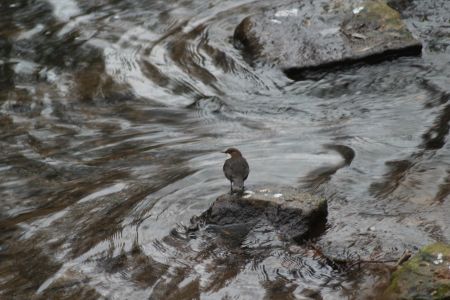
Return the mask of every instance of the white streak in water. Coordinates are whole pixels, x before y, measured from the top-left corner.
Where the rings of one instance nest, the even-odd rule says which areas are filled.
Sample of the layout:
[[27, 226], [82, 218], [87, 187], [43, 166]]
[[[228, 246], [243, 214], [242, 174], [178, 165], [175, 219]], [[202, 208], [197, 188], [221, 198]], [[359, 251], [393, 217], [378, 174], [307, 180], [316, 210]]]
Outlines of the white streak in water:
[[36, 34], [40, 32], [42, 32], [45, 27], [43, 24], [37, 24], [36, 26], [31, 29], [27, 31], [22, 32], [18, 35], [17, 40], [28, 39], [35, 35]]
[[53, 112], [52, 103], [50, 99], [48, 94], [46, 93], [43, 98], [42, 101], [43, 104], [45, 108], [41, 111], [41, 115], [45, 117], [49, 118]]
[[124, 189], [127, 185], [123, 183], [119, 183], [114, 185], [103, 189], [99, 191], [93, 193], [79, 200], [79, 203], [81, 203], [89, 201], [94, 199], [100, 197], [114, 193], [116, 193]]
[[321, 36], [325, 36], [334, 35], [338, 33], [339, 33], [340, 29], [339, 27], [331, 27], [333, 28], [329, 28], [322, 30], [319, 32]]
[[299, 10], [296, 8], [293, 9], [277, 11], [275, 14], [275, 17], [282, 17], [297, 16]]
[[12, 166], [1, 166], [0, 168], [0, 172], [5, 171], [6, 171], [12, 168]]
[[53, 11], [55, 16], [61, 21], [68, 21], [73, 17], [79, 15], [81, 12], [76, 2], [71, 0], [47, 0], [53, 7]]
[[354, 7], [353, 12], [354, 14], [358, 14], [365, 8], [362, 6], [359, 7], [355, 8]]
[[49, 216], [45, 218], [39, 219], [35, 221], [28, 225], [24, 224], [22, 225], [25, 230], [24, 229], [25, 234], [20, 237], [21, 240], [25, 240], [29, 239], [36, 233], [41, 229], [50, 227], [53, 222], [65, 216], [68, 212], [68, 210], [64, 209]]

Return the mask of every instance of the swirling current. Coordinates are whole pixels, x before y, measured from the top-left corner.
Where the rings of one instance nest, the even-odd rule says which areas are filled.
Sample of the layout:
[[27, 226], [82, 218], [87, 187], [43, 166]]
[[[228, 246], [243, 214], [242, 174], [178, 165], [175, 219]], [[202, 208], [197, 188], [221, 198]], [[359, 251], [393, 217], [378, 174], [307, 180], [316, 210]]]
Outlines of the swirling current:
[[[293, 81], [274, 66], [249, 63], [233, 45], [233, 31], [244, 17], [272, 6], [271, 1], [227, 0], [39, 0], [2, 0], [0, 8], [0, 299], [355, 299], [376, 298], [389, 276], [387, 268], [370, 266], [345, 271], [324, 258], [317, 249], [331, 249], [332, 254], [365, 257], [397, 258], [406, 250], [412, 251], [435, 241], [450, 242], [450, 148], [447, 144], [450, 116], [450, 5], [446, 0], [412, 1], [400, 11], [411, 32], [424, 44], [422, 55], [332, 71], [318, 80]], [[328, 199], [329, 213], [326, 231], [311, 246], [278, 241], [264, 226], [251, 237], [207, 227], [196, 237], [185, 231], [190, 219], [206, 210], [217, 196], [228, 191], [229, 185], [222, 173], [223, 149], [238, 146], [251, 166], [248, 186], [272, 184], [294, 185]]]

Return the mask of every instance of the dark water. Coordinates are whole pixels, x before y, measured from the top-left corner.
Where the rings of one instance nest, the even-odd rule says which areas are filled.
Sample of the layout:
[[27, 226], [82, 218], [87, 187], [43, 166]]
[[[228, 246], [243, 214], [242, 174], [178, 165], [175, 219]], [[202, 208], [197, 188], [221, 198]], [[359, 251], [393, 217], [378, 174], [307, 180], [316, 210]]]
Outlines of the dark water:
[[[368, 266], [344, 273], [316, 252], [320, 249], [332, 256], [347, 255], [370, 259], [396, 259], [405, 249], [414, 250], [433, 241], [450, 242], [450, 147], [447, 142], [450, 125], [450, 6], [448, 1], [402, 1], [402, 14], [413, 33], [424, 43], [423, 56], [352, 68], [328, 74], [318, 81], [293, 82], [271, 66], [250, 66], [232, 45], [233, 28], [246, 16], [271, 4], [265, 1], [43, 0], [2, 0], [0, 8], [0, 298], [5, 299], [325, 299], [360, 299], [375, 296], [389, 277], [388, 268]], [[280, 242], [263, 226], [256, 236], [203, 229], [200, 235], [187, 235], [182, 225], [208, 208], [214, 199], [229, 188], [221, 170], [224, 156], [218, 152], [232, 145], [240, 148], [252, 167], [247, 186], [267, 183], [300, 186], [329, 200], [328, 228], [313, 247]]]

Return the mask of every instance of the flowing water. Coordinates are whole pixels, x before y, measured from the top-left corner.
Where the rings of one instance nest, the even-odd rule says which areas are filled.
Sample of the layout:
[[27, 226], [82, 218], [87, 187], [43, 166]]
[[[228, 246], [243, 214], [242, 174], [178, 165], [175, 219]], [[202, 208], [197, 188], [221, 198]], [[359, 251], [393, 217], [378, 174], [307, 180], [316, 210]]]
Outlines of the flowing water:
[[[330, 73], [319, 80], [293, 81], [271, 65], [250, 65], [233, 46], [233, 30], [245, 16], [270, 6], [270, 1], [228, 0], [94, 0], [1, 0], [0, 9], [0, 299], [12, 299], [356, 299], [372, 297], [389, 277], [388, 269], [365, 266], [345, 273], [317, 253], [318, 248], [337, 256], [340, 252], [365, 258], [398, 258], [405, 249], [413, 250], [434, 241], [450, 242], [450, 147], [447, 143], [450, 124], [450, 6], [447, 0], [403, 1], [402, 14], [410, 29], [424, 43], [423, 57], [408, 57], [372, 65], [362, 65]], [[252, 168], [246, 185], [281, 184], [301, 187], [328, 199], [329, 211], [327, 230], [310, 246], [278, 241], [268, 229], [252, 236], [203, 229], [200, 235], [188, 235], [182, 225], [208, 208], [217, 196], [228, 191], [229, 186], [222, 173], [223, 149], [232, 146], [239, 147]]]

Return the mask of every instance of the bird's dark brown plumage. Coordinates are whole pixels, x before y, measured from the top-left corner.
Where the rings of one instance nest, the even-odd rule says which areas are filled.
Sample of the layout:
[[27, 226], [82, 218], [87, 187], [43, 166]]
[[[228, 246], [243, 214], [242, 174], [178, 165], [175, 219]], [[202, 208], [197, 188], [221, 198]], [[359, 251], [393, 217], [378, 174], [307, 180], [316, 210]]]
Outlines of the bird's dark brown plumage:
[[230, 180], [231, 188], [231, 193], [236, 192], [243, 192], [244, 188], [244, 182], [247, 178], [249, 174], [249, 166], [246, 160], [238, 149], [234, 148], [228, 148], [224, 153], [230, 154], [232, 157], [226, 160], [223, 166], [223, 171], [227, 179]]

